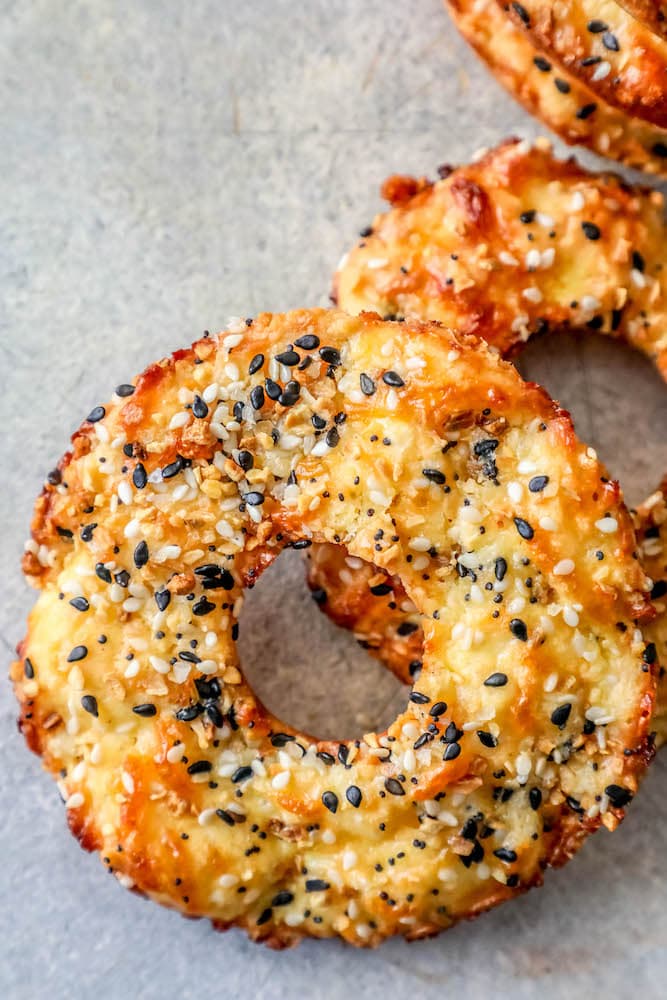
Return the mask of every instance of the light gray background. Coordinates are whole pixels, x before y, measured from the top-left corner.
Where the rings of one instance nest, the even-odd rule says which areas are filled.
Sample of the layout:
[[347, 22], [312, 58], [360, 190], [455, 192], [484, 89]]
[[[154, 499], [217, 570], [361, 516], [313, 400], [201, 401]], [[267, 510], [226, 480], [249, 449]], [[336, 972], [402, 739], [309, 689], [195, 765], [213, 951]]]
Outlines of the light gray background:
[[[4, 531], [0, 632], [4, 663], [9, 662], [32, 598], [18, 570], [33, 498], [76, 425], [112, 388], [155, 358], [224, 323], [229, 315], [325, 303], [330, 273], [342, 253], [379, 207], [378, 184], [390, 172], [431, 173], [440, 161], [460, 161], [511, 132], [535, 136], [541, 129], [511, 102], [459, 40], [437, 0], [216, 0], [0, 1], [0, 523]], [[438, 997], [572, 998], [586, 995], [663, 997], [667, 994], [666, 761], [659, 759], [620, 832], [596, 836], [566, 871], [548, 876], [546, 888], [435, 940], [411, 945], [393, 941], [374, 952], [359, 952], [336, 942], [308, 942], [292, 952], [275, 954], [234, 932], [218, 936], [206, 923], [186, 921], [126, 893], [69, 836], [55, 787], [15, 733], [15, 703], [6, 682], [0, 685], [0, 996], [11, 998], [182, 998], [206, 995], [259, 998]], [[299, 561], [282, 559], [253, 594], [241, 625], [247, 671], [271, 707], [325, 735], [349, 735], [376, 721], [369, 706], [382, 703], [385, 722], [397, 697], [396, 683], [318, 614], [305, 594]], [[573, 409], [580, 434], [596, 446], [635, 502], [667, 471], [667, 393], [647, 362], [619, 345], [562, 338], [531, 346], [521, 366]], [[290, 680], [309, 691], [305, 704], [290, 706]], [[263, 610], [270, 607], [277, 632], [268, 633]]]

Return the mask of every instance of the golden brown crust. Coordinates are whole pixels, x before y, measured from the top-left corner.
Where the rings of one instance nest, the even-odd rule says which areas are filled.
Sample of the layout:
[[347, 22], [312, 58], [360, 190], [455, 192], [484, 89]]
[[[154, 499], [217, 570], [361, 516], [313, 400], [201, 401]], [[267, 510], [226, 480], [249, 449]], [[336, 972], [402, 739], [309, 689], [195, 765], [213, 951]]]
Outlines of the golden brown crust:
[[619, 0], [620, 5], [640, 22], [662, 37], [667, 37], [667, 3], [656, 0]]
[[615, 106], [631, 117], [641, 119], [662, 128], [667, 127], [667, 42], [613, 0], [523, 0], [518, 4], [508, 4], [506, 0], [495, 0], [518, 27], [529, 35], [537, 48], [558, 62], [611, 106]]
[[[322, 310], [258, 317], [150, 367], [131, 388], [91, 413], [37, 503], [26, 570], [40, 591], [12, 674], [27, 742], [59, 780], [73, 833], [127, 886], [192, 916], [209, 916], [218, 927], [239, 926], [277, 948], [306, 937], [338, 935], [357, 945], [374, 945], [390, 934], [423, 937], [538, 884], [545, 865], [565, 861], [596, 826], [616, 826], [646, 765], [649, 713], [655, 686], [634, 621], [650, 613], [630, 516], [597, 461], [576, 438], [568, 414], [475, 339], [414, 322], [398, 324]], [[351, 554], [400, 577], [427, 633], [418, 690], [388, 731], [347, 743], [319, 742], [272, 717], [244, 682], [235, 648], [243, 584], [289, 545], [305, 541], [343, 543]], [[526, 485], [539, 472], [550, 484], [536, 493]], [[585, 718], [602, 710], [611, 718], [593, 725]], [[524, 577], [530, 572], [537, 601], [531, 603]], [[497, 578], [498, 558], [508, 562], [503, 584]], [[464, 561], [477, 578], [455, 572]], [[562, 572], [568, 559], [576, 560], [576, 572]]]
[[485, 154], [474, 164], [458, 167], [438, 182], [386, 182], [382, 191], [394, 201], [391, 210], [374, 218], [372, 229], [343, 259], [334, 278], [334, 298], [349, 313], [371, 308], [386, 316], [416, 316], [480, 335], [506, 356], [521, 347], [531, 334], [550, 328], [589, 329], [624, 339], [651, 358], [663, 374], [667, 374], [667, 274], [664, 267], [666, 247], [662, 194], [630, 185], [613, 174], [593, 174], [572, 160], [557, 160], [545, 139], [532, 146], [512, 139]]
[[645, 639], [654, 645], [659, 666], [657, 698], [652, 727], [655, 733], [655, 744], [658, 749], [667, 742], [667, 679], [663, 664], [667, 663], [667, 477], [657, 490], [640, 505], [634, 515], [642, 564], [653, 584], [651, 595], [657, 613], [655, 619], [644, 628]]
[[[530, 149], [525, 143], [509, 142], [486, 154], [477, 164], [448, 171], [448, 177], [435, 184], [403, 177], [385, 182], [383, 193], [393, 208], [373, 221], [372, 233], [347, 255], [334, 280], [338, 303], [350, 313], [372, 308], [381, 313], [439, 320], [449, 326], [478, 333], [506, 355], [515, 353], [530, 335], [548, 326], [589, 328], [626, 339], [653, 359], [663, 376], [667, 377], [665, 286], [665, 230], [661, 195], [627, 185], [614, 176], [591, 174], [572, 161], [557, 161], [543, 142]], [[309, 554], [309, 581], [328, 615], [339, 624], [353, 630], [358, 640], [408, 684], [419, 662], [422, 639], [418, 619], [397, 579], [386, 580], [375, 566], [351, 561], [343, 549], [314, 547]], [[663, 659], [667, 656], [667, 602], [660, 601], [656, 620], [647, 633]], [[661, 672], [655, 721], [660, 745], [667, 731], [667, 680]], [[656, 556], [644, 564], [650, 578], [667, 577], [660, 538], [642, 541]], [[529, 254], [539, 259], [552, 247], [551, 265], [529, 270]], [[521, 298], [521, 289], [529, 285], [538, 291], [535, 303]], [[655, 523], [644, 518], [645, 505], [640, 508], [638, 527], [641, 532]], [[651, 518], [661, 517], [665, 507], [657, 494]], [[582, 306], [591, 295], [597, 302], [595, 310], [582, 311]], [[391, 593], [372, 596], [370, 585], [380, 590], [391, 584]], [[593, 241], [584, 233], [584, 223], [597, 228]]]
[[562, 66], [558, 68], [512, 20], [495, 0], [444, 0], [458, 29], [503, 85], [526, 109], [539, 118], [568, 144], [583, 144], [599, 154], [653, 174], [667, 174], [667, 130], [631, 116], [611, 104]]

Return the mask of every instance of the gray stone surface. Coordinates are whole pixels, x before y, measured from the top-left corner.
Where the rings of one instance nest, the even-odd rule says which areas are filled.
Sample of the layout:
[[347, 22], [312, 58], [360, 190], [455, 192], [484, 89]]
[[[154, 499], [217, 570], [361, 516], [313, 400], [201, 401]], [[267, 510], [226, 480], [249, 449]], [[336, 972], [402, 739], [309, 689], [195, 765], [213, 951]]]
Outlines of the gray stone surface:
[[[379, 207], [378, 184], [390, 172], [431, 172], [513, 132], [533, 136], [540, 131], [495, 84], [458, 39], [437, 1], [337, 0], [231, 2], [131, 0], [1, 0], [0, 21], [0, 453], [5, 474], [0, 497], [5, 559], [0, 602], [0, 644], [8, 663], [32, 599], [18, 572], [34, 494], [81, 418], [116, 385], [149, 362], [235, 314], [325, 302], [330, 271], [357, 231]], [[56, 790], [15, 732], [13, 699], [7, 683], [0, 686], [0, 996], [11, 998], [185, 998], [208, 994], [276, 1000], [383, 996], [561, 999], [586, 995], [664, 997], [667, 991], [667, 905], [664, 888], [667, 770], [659, 759], [619, 833], [598, 835], [566, 871], [548, 876], [545, 888], [436, 940], [410, 945], [394, 941], [369, 954], [334, 943], [309, 943], [279, 955], [251, 944], [238, 932], [218, 936], [204, 922], [190, 922], [125, 893], [69, 836]], [[245, 614], [243, 651], [249, 674], [269, 703], [296, 722], [324, 729], [323, 714], [332, 713], [338, 736], [387, 717], [397, 696], [395, 683], [316, 613], [304, 591], [299, 563], [284, 558], [256, 590]], [[667, 470], [667, 393], [646, 361], [616, 345], [562, 338], [531, 346], [521, 364], [573, 409], [581, 435], [596, 445], [636, 502]]]

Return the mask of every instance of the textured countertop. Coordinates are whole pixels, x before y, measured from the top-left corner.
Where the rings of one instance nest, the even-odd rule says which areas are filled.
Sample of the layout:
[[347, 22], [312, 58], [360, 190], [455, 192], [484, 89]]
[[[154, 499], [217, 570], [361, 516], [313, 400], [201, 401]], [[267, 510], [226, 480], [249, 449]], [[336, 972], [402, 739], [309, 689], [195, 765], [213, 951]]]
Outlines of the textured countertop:
[[[438, 163], [460, 161], [511, 133], [538, 136], [541, 127], [522, 113], [464, 47], [437, 0], [319, 0], [191, 1], [111, 0], [5, 0], [0, 3], [0, 450], [5, 477], [0, 492], [4, 561], [0, 598], [0, 645], [6, 670], [32, 600], [18, 568], [33, 499], [76, 425], [115, 386], [156, 358], [223, 324], [229, 315], [325, 303], [335, 261], [379, 208], [378, 185], [389, 172], [434, 174]], [[203, 994], [258, 1000], [400, 997], [532, 998], [666, 996], [667, 906], [664, 875], [667, 858], [667, 760], [659, 759], [618, 834], [599, 833], [565, 871], [548, 874], [545, 888], [436, 939], [410, 945], [394, 940], [374, 952], [359, 952], [336, 942], [309, 942], [291, 952], [273, 953], [234, 931], [220, 936], [207, 923], [184, 920], [122, 890], [69, 836], [57, 790], [16, 733], [14, 700], [6, 681], [0, 688], [0, 996], [30, 1000], [197, 997]], [[242, 651], [248, 674], [270, 707], [324, 735], [352, 736], [376, 721], [385, 722], [402, 696], [395, 681], [319, 614], [305, 591], [300, 563], [294, 555], [281, 558], [254, 592], [242, 619]], [[667, 470], [667, 392], [647, 361], [618, 345], [561, 337], [530, 346], [520, 365], [572, 409], [579, 430], [621, 479], [631, 503], [642, 499]]]

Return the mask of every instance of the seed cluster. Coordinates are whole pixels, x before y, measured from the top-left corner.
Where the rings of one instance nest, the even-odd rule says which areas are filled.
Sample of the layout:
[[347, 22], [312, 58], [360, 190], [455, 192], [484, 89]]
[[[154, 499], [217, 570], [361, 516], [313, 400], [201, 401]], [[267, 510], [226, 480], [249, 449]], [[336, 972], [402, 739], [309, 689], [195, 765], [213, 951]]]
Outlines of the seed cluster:
[[458, 28], [509, 91], [566, 142], [587, 145], [597, 153], [654, 174], [667, 174], [667, 92], [663, 71], [667, 60], [667, 40], [634, 18], [620, 3], [615, 5], [614, 24], [595, 16], [600, 6], [593, 0], [576, 0], [555, 6], [542, 0], [510, 5], [499, 0], [460, 0], [447, 6]]

